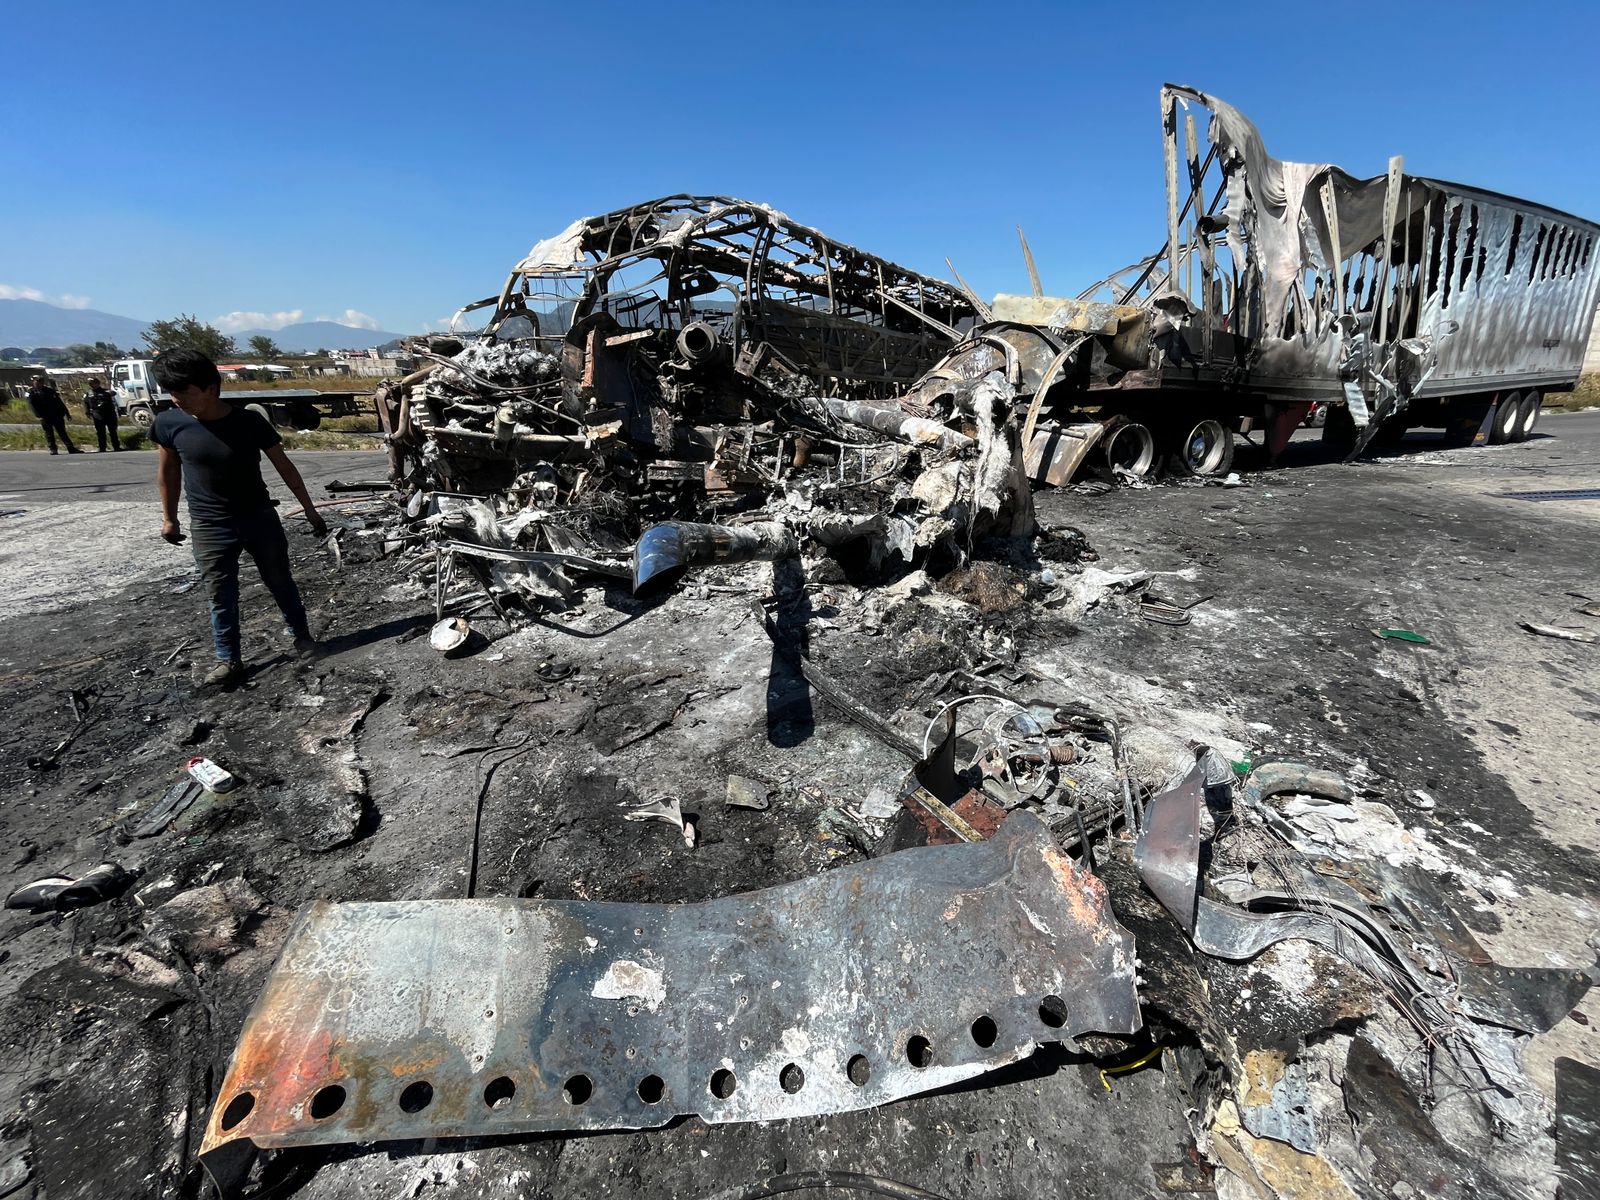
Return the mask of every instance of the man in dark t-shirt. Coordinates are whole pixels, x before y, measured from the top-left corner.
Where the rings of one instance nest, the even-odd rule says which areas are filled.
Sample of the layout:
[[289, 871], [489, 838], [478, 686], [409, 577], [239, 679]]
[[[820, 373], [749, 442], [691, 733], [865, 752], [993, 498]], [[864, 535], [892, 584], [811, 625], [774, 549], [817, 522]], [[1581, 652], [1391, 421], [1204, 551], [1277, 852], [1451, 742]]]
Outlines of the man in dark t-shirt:
[[194, 556], [208, 590], [217, 666], [205, 677], [205, 683], [226, 685], [237, 681], [242, 672], [238, 578], [240, 554], [248, 551], [293, 634], [297, 653], [306, 658], [318, 651], [290, 568], [287, 541], [261, 474], [260, 457], [264, 453], [299, 502], [315, 535], [326, 536], [327, 529], [272, 424], [257, 414], [220, 399], [220, 374], [212, 360], [196, 351], [181, 348], [159, 355], [152, 364], [157, 385], [173, 396], [176, 406], [156, 416], [151, 436], [158, 449], [158, 488], [163, 510], [162, 538], [175, 545], [184, 540], [176, 514], [180, 491], [187, 490]]

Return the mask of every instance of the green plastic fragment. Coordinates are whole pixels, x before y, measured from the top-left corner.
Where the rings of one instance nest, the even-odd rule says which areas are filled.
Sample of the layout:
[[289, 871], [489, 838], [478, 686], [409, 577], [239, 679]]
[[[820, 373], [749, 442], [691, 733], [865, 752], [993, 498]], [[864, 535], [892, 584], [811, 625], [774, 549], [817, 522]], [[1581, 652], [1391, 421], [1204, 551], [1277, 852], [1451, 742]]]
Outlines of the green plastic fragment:
[[1251, 763], [1247, 760], [1238, 760], [1231, 763], [1232, 770], [1236, 776], [1242, 778], [1248, 775], [1251, 769]]
[[1431, 644], [1430, 639], [1423, 635], [1409, 630], [1394, 628], [1381, 628], [1373, 631], [1375, 635], [1383, 639], [1398, 640], [1416, 644]]

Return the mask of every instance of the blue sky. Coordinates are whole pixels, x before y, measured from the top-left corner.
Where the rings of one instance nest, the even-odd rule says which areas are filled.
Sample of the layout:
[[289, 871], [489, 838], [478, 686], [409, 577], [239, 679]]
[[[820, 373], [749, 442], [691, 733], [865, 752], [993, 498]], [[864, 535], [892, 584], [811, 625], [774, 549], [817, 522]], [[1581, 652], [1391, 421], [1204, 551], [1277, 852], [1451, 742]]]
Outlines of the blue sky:
[[8, 169], [0, 197], [0, 296], [29, 295], [136, 316], [263, 314], [412, 331], [498, 289], [516, 258], [575, 218], [676, 191], [726, 193], [766, 202], [838, 239], [941, 276], [946, 254], [981, 294], [1027, 288], [1013, 227], [1025, 226], [1048, 291], [1070, 294], [1159, 246], [1164, 234], [1157, 91], [1165, 79], [1212, 91], [1253, 116], [1277, 157], [1336, 162], [1358, 175], [1381, 174], [1391, 153], [1405, 154], [1408, 170], [1508, 192], [1600, 218], [1593, 70], [1574, 61], [1597, 44], [1600, 4], [1397, 4], [857, 4], [652, 6], [615, 3], [420, 5], [405, 3], [85, 3], [12, 6], [4, 23], [11, 52], [0, 85], [0, 145]]

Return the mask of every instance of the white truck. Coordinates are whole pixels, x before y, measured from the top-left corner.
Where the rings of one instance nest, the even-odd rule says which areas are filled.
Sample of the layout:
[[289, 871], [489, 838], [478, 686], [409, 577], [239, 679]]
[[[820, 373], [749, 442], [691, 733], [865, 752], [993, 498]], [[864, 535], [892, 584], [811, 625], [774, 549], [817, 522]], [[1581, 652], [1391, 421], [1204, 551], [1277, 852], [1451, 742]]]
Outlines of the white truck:
[[[257, 413], [274, 425], [306, 430], [318, 429], [324, 417], [358, 416], [363, 410], [357, 401], [360, 392], [322, 392], [311, 389], [282, 389], [240, 390], [224, 386], [223, 399]], [[153, 376], [150, 359], [123, 359], [111, 364], [109, 372], [119, 411], [140, 427], [147, 428], [153, 423], [156, 412], [171, 404], [171, 397], [160, 389]]]

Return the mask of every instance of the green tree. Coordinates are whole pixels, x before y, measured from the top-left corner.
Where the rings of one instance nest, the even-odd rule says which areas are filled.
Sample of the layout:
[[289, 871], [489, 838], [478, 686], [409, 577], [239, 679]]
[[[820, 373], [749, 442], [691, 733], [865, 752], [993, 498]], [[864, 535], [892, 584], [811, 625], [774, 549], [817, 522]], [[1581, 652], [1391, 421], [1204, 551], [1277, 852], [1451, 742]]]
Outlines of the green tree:
[[281, 356], [282, 351], [270, 336], [262, 335], [255, 335], [250, 337], [248, 343], [252, 354], [263, 359], [271, 359]]
[[176, 319], [152, 322], [142, 336], [152, 354], [158, 354], [171, 349], [188, 348], [200, 351], [215, 361], [235, 356], [237, 352], [234, 340], [211, 325], [198, 321], [194, 315], [180, 314]]

